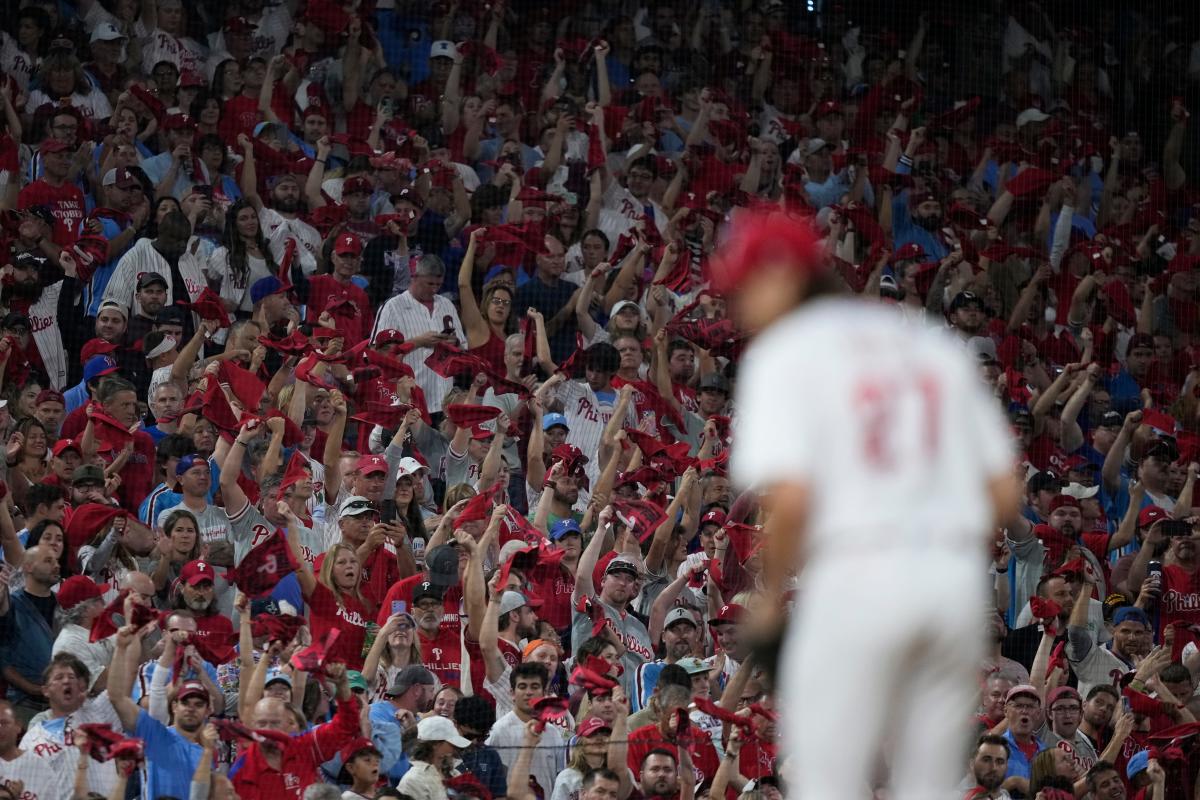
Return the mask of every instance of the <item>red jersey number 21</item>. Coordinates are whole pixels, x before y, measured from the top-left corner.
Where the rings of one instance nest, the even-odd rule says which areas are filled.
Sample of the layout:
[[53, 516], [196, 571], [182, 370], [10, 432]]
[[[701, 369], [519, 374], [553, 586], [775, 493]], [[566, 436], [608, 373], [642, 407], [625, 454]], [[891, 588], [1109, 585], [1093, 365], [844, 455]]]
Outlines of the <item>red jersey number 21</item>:
[[[920, 426], [918, 446], [923, 456], [933, 458], [939, 449], [939, 419], [941, 411], [941, 387], [935, 375], [928, 373], [918, 373], [899, 379], [884, 377], [870, 377], [859, 383], [854, 393], [854, 405], [862, 426], [861, 441], [865, 463], [878, 471], [897, 467], [897, 451], [901, 437], [907, 438], [904, 426], [914, 424]], [[902, 414], [907, 409], [916, 409], [919, 415], [914, 418]]]

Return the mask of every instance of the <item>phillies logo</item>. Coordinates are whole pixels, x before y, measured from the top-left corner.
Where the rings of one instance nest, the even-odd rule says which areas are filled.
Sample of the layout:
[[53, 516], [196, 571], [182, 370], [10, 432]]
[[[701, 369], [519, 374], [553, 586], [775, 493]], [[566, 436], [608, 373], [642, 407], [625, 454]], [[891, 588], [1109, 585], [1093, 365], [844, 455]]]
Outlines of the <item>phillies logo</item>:
[[54, 318], [50, 316], [31, 316], [30, 319], [32, 333], [36, 333], [50, 328], [53, 324]]
[[1200, 611], [1200, 594], [1192, 592], [1186, 594], [1173, 589], [1164, 594], [1163, 599], [1163, 606], [1165, 611], [1177, 613]]
[[435, 647], [435, 648], [430, 649], [435, 659], [436, 660], [440, 661], [442, 657], [443, 653], [443, 649]]

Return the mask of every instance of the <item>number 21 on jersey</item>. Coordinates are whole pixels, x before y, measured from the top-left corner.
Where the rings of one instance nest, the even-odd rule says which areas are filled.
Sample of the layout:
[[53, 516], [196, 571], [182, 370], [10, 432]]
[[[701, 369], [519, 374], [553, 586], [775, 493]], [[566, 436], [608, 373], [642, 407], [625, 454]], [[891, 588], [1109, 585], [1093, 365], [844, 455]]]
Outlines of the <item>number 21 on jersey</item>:
[[909, 375], [869, 376], [859, 382], [853, 392], [854, 411], [861, 426], [860, 437], [863, 462], [870, 468], [881, 471], [894, 469], [899, 466], [910, 442], [916, 442], [918, 454], [931, 460], [937, 455], [940, 445], [940, 424], [942, 393], [941, 385], [936, 375], [927, 371]]

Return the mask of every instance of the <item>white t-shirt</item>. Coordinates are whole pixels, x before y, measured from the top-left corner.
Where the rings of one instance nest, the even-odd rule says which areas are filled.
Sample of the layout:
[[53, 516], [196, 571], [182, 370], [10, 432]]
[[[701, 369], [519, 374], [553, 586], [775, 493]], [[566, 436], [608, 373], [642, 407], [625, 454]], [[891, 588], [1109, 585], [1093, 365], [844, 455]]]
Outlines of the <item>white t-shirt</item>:
[[288, 238], [296, 238], [298, 245], [296, 256], [306, 276], [315, 274], [322, 245], [322, 240], [318, 231], [312, 226], [300, 219], [288, 219], [273, 209], [264, 207], [259, 214], [260, 222], [276, 263], [280, 263], [285, 252]]
[[975, 559], [992, 521], [987, 481], [1012, 471], [1012, 437], [996, 404], [986, 393], [976, 365], [946, 332], [913, 326], [887, 307], [854, 299], [815, 300], [770, 326], [746, 352], [738, 383], [739, 440], [731, 455], [731, 476], [743, 487], [764, 487], [781, 480], [806, 484], [813, 502], [809, 514], [809, 557], [833, 554], [853, 556], [889, 548], [905, 554], [927, 554], [931, 549]]

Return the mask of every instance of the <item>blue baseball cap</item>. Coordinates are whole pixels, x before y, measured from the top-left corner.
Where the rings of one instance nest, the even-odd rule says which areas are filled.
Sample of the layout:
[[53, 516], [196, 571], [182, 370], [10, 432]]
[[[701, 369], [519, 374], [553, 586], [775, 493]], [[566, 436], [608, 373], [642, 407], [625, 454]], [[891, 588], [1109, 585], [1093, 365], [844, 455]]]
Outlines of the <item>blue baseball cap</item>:
[[550, 413], [543, 416], [543, 431], [547, 431], [551, 428], [557, 426], [561, 426], [570, 431], [570, 426], [566, 417], [560, 413]]
[[109, 354], [95, 356], [87, 361], [84, 367], [83, 375], [85, 383], [89, 382], [99, 377], [113, 373], [119, 370], [119, 366], [115, 359]]
[[550, 531], [550, 540], [556, 542], [570, 534], [574, 534], [582, 536], [582, 531], [578, 522], [571, 518], [566, 518], [559, 521], [553, 525]]
[[251, 294], [252, 304], [256, 305], [265, 298], [283, 292], [283, 285], [277, 277], [273, 276], [268, 276], [259, 279], [252, 284], [251, 289]]
[[1147, 615], [1142, 609], [1132, 606], [1126, 606], [1118, 609], [1113, 616], [1113, 625], [1118, 625], [1126, 621], [1134, 621], [1139, 623], [1146, 627], [1150, 627], [1150, 622]]
[[183, 457], [179, 460], [175, 469], [176, 477], [181, 476], [194, 466], [201, 465], [208, 469], [209, 465], [208, 461], [203, 457], [197, 454], [190, 454]]
[[292, 679], [288, 674], [276, 668], [268, 671], [265, 678], [264, 687], [276, 682], [284, 682], [288, 687], [292, 687]]
[[1130, 781], [1138, 774], [1148, 768], [1148, 764], [1150, 757], [1150, 751], [1147, 749], [1143, 749], [1132, 756], [1127, 763], [1127, 777]]

